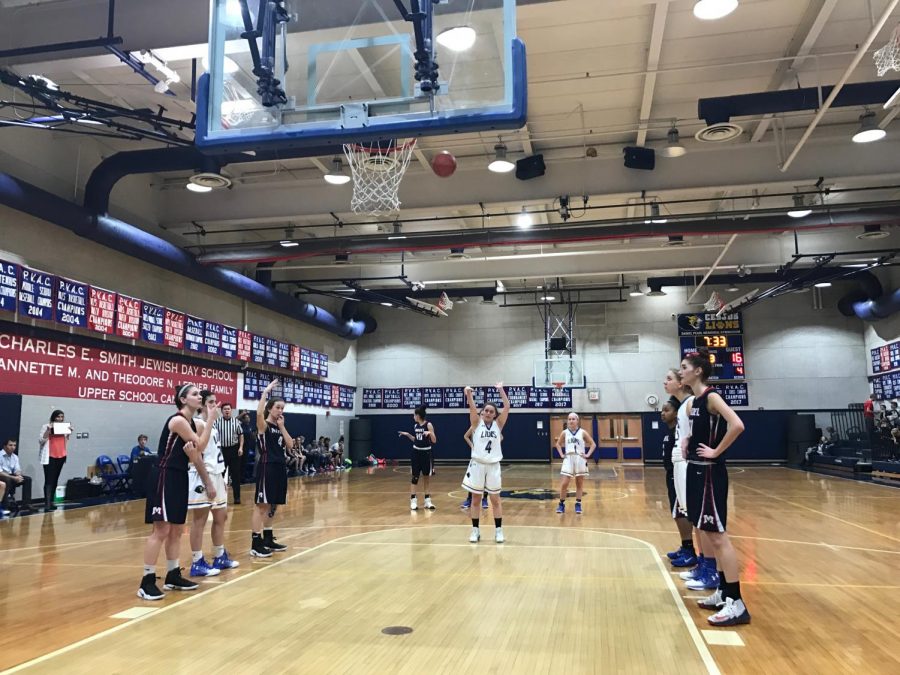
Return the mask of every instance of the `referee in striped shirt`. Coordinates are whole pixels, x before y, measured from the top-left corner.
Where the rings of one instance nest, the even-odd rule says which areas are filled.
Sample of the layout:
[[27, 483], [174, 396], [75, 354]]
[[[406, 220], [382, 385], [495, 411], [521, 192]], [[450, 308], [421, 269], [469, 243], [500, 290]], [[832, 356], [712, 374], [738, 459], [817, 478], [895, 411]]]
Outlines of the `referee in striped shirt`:
[[238, 419], [233, 417], [231, 404], [226, 403], [222, 405], [222, 416], [217, 419], [215, 423], [225, 464], [231, 479], [234, 500], [234, 504], [241, 504], [241, 482], [243, 474], [242, 466], [243, 448], [244, 440], [241, 425]]

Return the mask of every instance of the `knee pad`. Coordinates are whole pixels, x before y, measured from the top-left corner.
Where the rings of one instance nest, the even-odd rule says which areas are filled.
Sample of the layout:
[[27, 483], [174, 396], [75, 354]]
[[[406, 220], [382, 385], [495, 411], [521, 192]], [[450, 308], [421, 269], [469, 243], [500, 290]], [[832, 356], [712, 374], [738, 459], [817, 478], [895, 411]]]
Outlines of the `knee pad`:
[[418, 474], [411, 476], [411, 484], [413, 485], [417, 485], [419, 480], [419, 476]]

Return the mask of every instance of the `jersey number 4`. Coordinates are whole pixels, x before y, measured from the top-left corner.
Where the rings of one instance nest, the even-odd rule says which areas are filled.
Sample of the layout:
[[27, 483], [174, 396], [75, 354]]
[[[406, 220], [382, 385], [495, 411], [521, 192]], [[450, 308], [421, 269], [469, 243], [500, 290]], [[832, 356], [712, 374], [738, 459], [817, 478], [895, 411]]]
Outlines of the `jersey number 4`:
[[485, 451], [488, 453], [490, 453], [492, 449], [492, 441], [488, 441], [487, 445], [485, 447]]

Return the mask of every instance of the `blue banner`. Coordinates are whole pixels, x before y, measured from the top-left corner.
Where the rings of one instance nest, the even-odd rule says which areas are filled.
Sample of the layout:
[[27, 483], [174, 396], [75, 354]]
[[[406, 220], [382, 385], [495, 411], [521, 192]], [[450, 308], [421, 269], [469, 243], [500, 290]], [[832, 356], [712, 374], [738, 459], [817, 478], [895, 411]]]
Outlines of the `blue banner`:
[[141, 323], [140, 336], [143, 341], [155, 344], [163, 344], [164, 338], [164, 308], [158, 305], [142, 301], [141, 310]]
[[58, 277], [57, 282], [57, 290], [55, 306], [55, 320], [66, 325], [82, 328], [87, 328], [88, 285]]
[[220, 352], [221, 356], [232, 359], [236, 358], [237, 352], [237, 329], [222, 325], [221, 330], [221, 341]]
[[265, 363], [266, 357], [266, 337], [254, 334], [252, 336], [251, 358], [254, 363]]
[[0, 261], [0, 310], [15, 312], [17, 305], [18, 281], [20, 268], [17, 264], [4, 261]]
[[55, 278], [51, 275], [24, 267], [21, 270], [21, 277], [19, 289], [19, 313], [30, 318], [51, 321], [53, 317], [54, 303], [54, 294]]
[[199, 352], [204, 352], [204, 320], [186, 314], [185, 331], [185, 348], [190, 351]]
[[221, 336], [222, 328], [221, 324], [207, 321], [205, 325], [204, 335], [205, 351], [206, 354], [218, 356], [220, 352]]

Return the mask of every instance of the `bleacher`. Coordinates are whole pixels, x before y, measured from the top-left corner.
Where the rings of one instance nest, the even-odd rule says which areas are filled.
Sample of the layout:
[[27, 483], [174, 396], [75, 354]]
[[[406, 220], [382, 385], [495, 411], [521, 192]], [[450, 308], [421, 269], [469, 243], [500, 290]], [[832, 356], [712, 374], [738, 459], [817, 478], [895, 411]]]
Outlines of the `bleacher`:
[[900, 451], [890, 440], [879, 437], [870, 440], [865, 430], [865, 423], [861, 405], [850, 405], [848, 410], [831, 413], [831, 425], [837, 434], [838, 442], [822, 455], [815, 454], [810, 457], [810, 467], [828, 473], [849, 474], [895, 485], [900, 483]]

